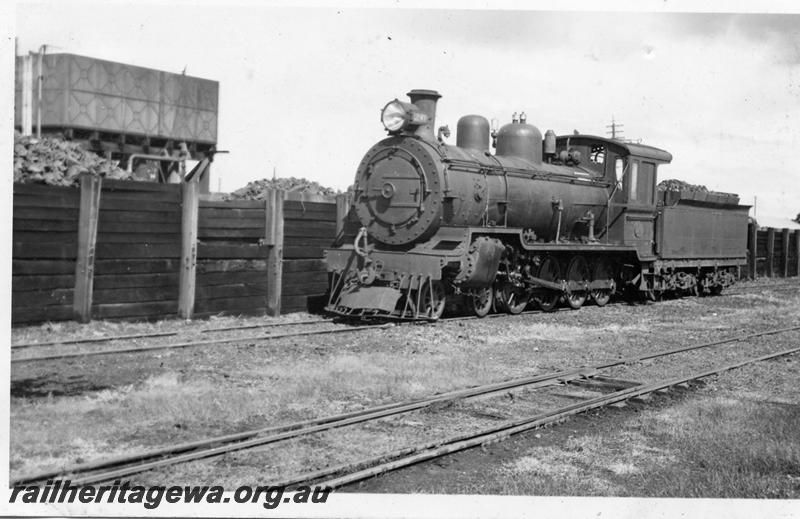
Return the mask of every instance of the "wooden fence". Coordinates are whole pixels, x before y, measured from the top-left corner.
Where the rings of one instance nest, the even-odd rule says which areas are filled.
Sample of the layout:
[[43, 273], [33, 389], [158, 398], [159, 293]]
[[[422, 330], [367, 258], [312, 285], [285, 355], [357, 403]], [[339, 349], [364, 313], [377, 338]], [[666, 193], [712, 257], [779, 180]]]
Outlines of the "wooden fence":
[[266, 201], [210, 201], [200, 195], [197, 184], [170, 185], [104, 180], [87, 175], [81, 179], [81, 189], [21, 184], [14, 184], [12, 307], [12, 323], [75, 319], [85, 322], [93, 318], [145, 319], [178, 316], [187, 318], [221, 313], [278, 315], [320, 306], [327, 288], [327, 277], [321, 251], [333, 243], [348, 203], [343, 195], [336, 198], [272, 191]]
[[750, 222], [748, 236], [748, 256], [747, 277], [754, 279], [760, 276], [773, 277], [779, 277], [800, 276], [800, 230], [778, 229], [774, 228], [758, 229], [754, 224]]
[[13, 213], [12, 278], [12, 322], [25, 322], [71, 319], [73, 315], [73, 298], [74, 294], [80, 193], [78, 189], [52, 188], [46, 186], [18, 184], [14, 186]]

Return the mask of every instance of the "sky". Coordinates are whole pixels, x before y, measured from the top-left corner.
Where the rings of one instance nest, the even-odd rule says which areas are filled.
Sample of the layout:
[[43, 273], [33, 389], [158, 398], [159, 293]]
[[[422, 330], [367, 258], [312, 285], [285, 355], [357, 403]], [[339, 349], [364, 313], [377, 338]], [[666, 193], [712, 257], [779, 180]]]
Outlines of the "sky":
[[508, 123], [513, 112], [523, 111], [538, 129], [604, 135], [612, 117], [624, 125], [624, 137], [671, 151], [674, 162], [660, 169], [660, 179], [677, 178], [715, 190], [738, 193], [747, 205], [757, 196], [758, 215], [794, 218], [800, 207], [800, 14], [696, 14], [653, 12], [620, 12], [366, 8], [348, 3], [310, 7], [291, 7], [261, 3], [73, 2], [18, 2], [14, 32], [20, 54], [47, 44], [50, 52], [67, 52], [186, 74], [220, 81], [219, 148], [231, 151], [214, 162], [211, 189], [234, 190], [253, 180], [268, 177], [304, 177], [344, 191], [353, 181], [356, 167], [365, 152], [384, 135], [378, 112], [389, 101], [417, 87], [441, 92], [436, 125], [447, 124], [454, 130], [459, 116], [473, 112]]

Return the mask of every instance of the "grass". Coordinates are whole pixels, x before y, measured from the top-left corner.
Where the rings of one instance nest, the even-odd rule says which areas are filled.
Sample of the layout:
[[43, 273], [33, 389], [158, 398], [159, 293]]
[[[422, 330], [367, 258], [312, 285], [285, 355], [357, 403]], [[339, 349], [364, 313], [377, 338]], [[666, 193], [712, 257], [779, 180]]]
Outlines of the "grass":
[[14, 444], [11, 467], [21, 472], [62, 465], [170, 442], [344, 412], [357, 407], [407, 399], [437, 391], [471, 385], [490, 376], [483, 364], [471, 362], [464, 358], [441, 355], [411, 356], [399, 364], [395, 356], [378, 352], [358, 355], [342, 354], [297, 361], [290, 371], [282, 363], [247, 375], [248, 382], [235, 385], [220, 385], [211, 377], [188, 377], [170, 371], [151, 376], [141, 383], [82, 395], [39, 399], [15, 399], [11, 417], [11, 431]]
[[245, 389], [235, 401], [218, 394], [214, 385], [207, 381], [186, 381], [174, 373], [165, 373], [149, 378], [142, 385], [124, 387], [78, 396], [32, 400], [14, 407], [11, 416], [12, 437], [26, 438], [26, 442], [16, 446], [11, 462], [12, 468], [25, 467], [24, 471], [79, 462], [124, 452], [133, 448], [123, 441], [128, 437], [135, 437], [133, 444], [142, 448], [156, 445], [151, 440], [163, 443], [193, 436], [192, 432], [200, 429], [202, 424], [234, 424], [244, 416], [258, 415], [264, 407], [255, 398], [242, 398], [242, 394], [250, 396]]
[[[111, 389], [45, 398], [11, 398], [11, 475], [177, 442], [338, 413], [544, 371], [579, 365], [715, 336], [721, 327], [766, 327], [796, 313], [796, 302], [783, 301], [779, 309], [755, 305], [749, 297], [669, 301], [656, 305], [589, 307], [577, 312], [520, 316], [514, 320], [489, 320], [378, 330], [359, 334], [277, 340], [254, 348], [243, 345], [220, 348], [196, 349], [136, 357], [87, 359], [59, 364], [12, 366], [12, 378], [21, 379], [67, 380], [73, 375]], [[502, 470], [502, 486], [487, 491], [506, 493], [632, 495], [659, 495], [659, 487], [645, 483], [677, 463], [695, 479], [712, 464], [701, 469], [679, 462], [686, 438], [667, 421], [652, 431], [643, 423], [623, 434], [615, 428], [608, 434], [575, 438], [533, 454], [534, 458]], [[382, 450], [390, 450], [439, 429], [460, 433], [474, 422], [473, 417], [431, 413], [403, 419], [425, 422], [416, 428], [388, 422], [380, 426], [382, 434], [354, 428], [313, 439], [331, 445], [330, 452], [364, 445], [355, 455], [363, 457], [374, 435]], [[203, 481], [207, 473], [227, 482], [243, 478], [242, 464], [253, 458], [253, 475], [264, 475], [264, 460], [249, 452], [237, 457], [191, 464], [180, 481]], [[81, 334], [131, 333], [137, 331], [133, 324], [98, 323], [87, 329], [65, 324], [62, 333]], [[142, 324], [142, 329], [173, 326], [189, 329], [240, 322], [233, 319], [216, 322]], [[15, 339], [42, 340], [50, 330], [16, 330]], [[297, 442], [296, 450], [303, 461], [314, 457], [307, 442]], [[695, 489], [684, 487], [665, 495], [701, 494], [706, 482]], [[672, 422], [698, 428], [704, 421], [684, 418]], [[770, 387], [782, 382], [760, 376], [756, 381], [772, 380]], [[730, 494], [745, 497], [749, 491], [741, 489]], [[696, 452], [686, 459], [702, 459]], [[794, 379], [786, 378], [785, 385], [794, 385]], [[473, 492], [487, 493], [485, 485]], [[759, 466], [750, 460], [742, 466]], [[787, 489], [774, 483], [779, 493]]]
[[165, 367], [138, 382], [85, 394], [39, 398], [13, 398], [11, 418], [12, 457], [11, 466], [13, 475], [90, 460], [166, 444], [339, 413], [387, 402], [395, 402], [508, 378], [516, 373], [532, 373], [537, 367], [531, 357], [531, 342], [543, 349], [555, 349], [564, 336], [579, 337], [619, 331], [613, 325], [610, 330], [538, 323], [514, 329], [506, 329], [497, 334], [476, 334], [469, 328], [454, 330], [464, 337], [453, 342], [453, 330], [409, 329], [399, 341], [393, 336], [394, 348], [376, 347], [374, 351], [327, 350], [324, 354], [302, 354], [293, 358], [259, 359], [256, 364], [248, 364], [246, 357], [222, 357], [220, 366], [214, 356], [204, 357], [199, 351], [190, 370]]
[[800, 490], [800, 406], [738, 399], [730, 396], [691, 399], [658, 411], [645, 411], [614, 431], [572, 437], [562, 445], [537, 447], [496, 472], [497, 480], [490, 491], [512, 494], [557, 495], [584, 495], [718, 498], [798, 498]]
[[[684, 421], [685, 428], [674, 427], [665, 437], [676, 449], [680, 447], [682, 464], [672, 466], [657, 476], [648, 489], [653, 496], [724, 497], [744, 497], [775, 498], [798, 497], [800, 489], [800, 405], [774, 404], [744, 400], [721, 398], [702, 406], [693, 405]], [[681, 421], [671, 423], [680, 425]]]

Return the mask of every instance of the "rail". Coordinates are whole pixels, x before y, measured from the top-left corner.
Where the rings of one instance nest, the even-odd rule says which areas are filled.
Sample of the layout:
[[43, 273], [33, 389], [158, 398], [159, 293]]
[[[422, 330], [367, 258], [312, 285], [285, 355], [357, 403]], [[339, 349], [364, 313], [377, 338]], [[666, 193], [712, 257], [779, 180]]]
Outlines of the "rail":
[[[102, 469], [112, 469], [79, 478], [72, 478], [73, 484], [89, 484], [123, 477], [174, 464], [212, 457], [314, 433], [405, 413], [433, 406], [438, 403], [455, 401], [524, 387], [535, 388], [595, 377], [603, 370], [614, 367], [695, 350], [800, 330], [800, 325], [734, 336], [718, 340], [609, 361], [593, 366], [576, 368], [489, 384], [435, 395], [431, 397], [383, 405], [358, 411], [272, 427], [259, 429], [170, 446], [63, 468], [27, 475], [12, 479], [11, 484], [21, 484], [48, 479], [63, 474], [79, 474]], [[630, 398], [637, 395], [625, 390], [615, 393], [621, 399]], [[523, 421], [527, 424], [549, 418], [538, 416]], [[786, 355], [800, 350], [795, 348], [773, 356]], [[506, 428], [501, 427], [491, 433], [484, 431], [482, 435], [498, 433]], [[335, 471], [316, 476], [321, 478], [340, 471]], [[416, 453], [424, 447], [412, 449]], [[580, 409], [571, 405], [568, 409]], [[379, 459], [384, 460], [387, 454]]]
[[[357, 326], [349, 326], [335, 329], [311, 330], [264, 335], [255, 335], [242, 337], [180, 342], [172, 344], [164, 344], [127, 348], [65, 353], [17, 358], [11, 358], [12, 363], [27, 363], [65, 359], [70, 358], [133, 353], [162, 350], [191, 348], [227, 344], [243, 341], [262, 341], [274, 339], [355, 332], [364, 330], [390, 328], [397, 326], [416, 326], [430, 324], [426, 322], [400, 322], [396, 323], [376, 324]], [[10, 346], [13, 352], [31, 348], [60, 345], [73, 345], [136, 339], [178, 336], [181, 331], [166, 331], [141, 334], [135, 334], [42, 342], [21, 343]], [[336, 324], [333, 319], [311, 319], [279, 323], [270, 323], [202, 329], [200, 334], [249, 329], [322, 324]], [[778, 290], [797, 291], [800, 287], [796, 282], [787, 284], [750, 287], [741, 287], [730, 290], [726, 294], [733, 295], [751, 290]], [[476, 316], [458, 316], [438, 320], [442, 322], [451, 322], [480, 319]], [[486, 315], [486, 318], [507, 318], [515, 316], [502, 313]], [[529, 310], [518, 315], [542, 314], [542, 310]], [[557, 311], [572, 311], [566, 307]]]
[[[533, 416], [511, 421], [471, 434], [457, 436], [418, 446], [403, 449], [401, 457], [393, 461], [385, 462], [390, 455], [385, 454], [372, 460], [360, 461], [362, 465], [374, 461], [378, 464], [369, 468], [349, 473], [336, 478], [316, 483], [323, 488], [336, 488], [418, 463], [470, 448], [501, 441], [513, 435], [561, 421], [571, 416], [703, 378], [718, 374], [750, 364], [800, 352], [800, 346], [778, 352], [715, 368], [686, 376], [633, 387]], [[288, 482], [279, 483], [288, 486], [319, 479], [319, 472], [299, 476]], [[338, 472], [347, 472], [350, 466], [340, 467]], [[333, 468], [324, 472], [332, 472]]]

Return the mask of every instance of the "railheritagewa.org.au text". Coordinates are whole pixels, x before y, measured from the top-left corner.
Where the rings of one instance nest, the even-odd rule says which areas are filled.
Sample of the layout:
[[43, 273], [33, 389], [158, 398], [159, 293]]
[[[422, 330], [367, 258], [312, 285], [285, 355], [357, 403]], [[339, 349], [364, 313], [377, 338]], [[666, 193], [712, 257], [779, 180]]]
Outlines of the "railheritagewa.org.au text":
[[157, 509], [163, 502], [192, 504], [197, 503], [211, 504], [228, 503], [260, 503], [265, 509], [274, 509], [282, 503], [325, 503], [330, 493], [331, 488], [299, 486], [289, 491], [283, 486], [253, 486], [245, 485], [237, 487], [231, 495], [226, 495], [223, 486], [154, 486], [148, 487], [117, 481], [110, 485], [73, 485], [70, 480], [50, 480], [44, 485], [18, 485], [11, 489], [10, 503], [80, 503], [84, 504], [97, 503], [128, 503], [141, 504], [147, 509]]

